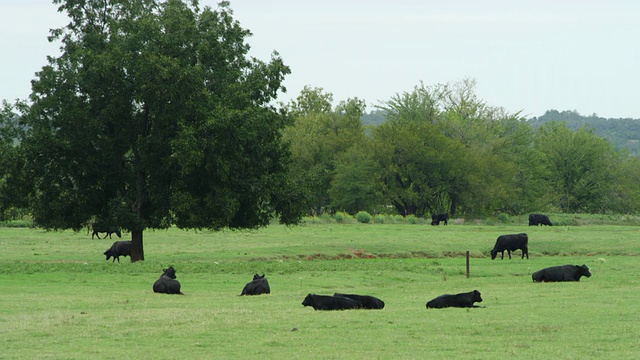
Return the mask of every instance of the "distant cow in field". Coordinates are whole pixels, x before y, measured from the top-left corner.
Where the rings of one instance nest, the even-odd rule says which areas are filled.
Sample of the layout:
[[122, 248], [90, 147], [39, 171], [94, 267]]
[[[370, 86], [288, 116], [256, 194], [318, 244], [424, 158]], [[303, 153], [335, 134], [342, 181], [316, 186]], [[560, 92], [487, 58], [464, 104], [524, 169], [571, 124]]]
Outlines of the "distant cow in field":
[[365, 295], [348, 294], [334, 293], [334, 296], [338, 297], [345, 297], [353, 300], [359, 303], [363, 309], [384, 309], [385, 304], [382, 300], [373, 296]]
[[436, 308], [459, 307], [463, 308], [480, 307], [473, 304], [476, 302], [482, 302], [481, 294], [478, 290], [474, 290], [474, 291], [452, 295], [448, 294], [442, 295], [435, 298], [426, 303], [426, 308]]
[[444, 225], [448, 225], [449, 214], [448, 213], [445, 213], [441, 214], [433, 214], [432, 216], [432, 220], [431, 225], [432, 225], [436, 226], [440, 224], [441, 221], [444, 222]]
[[119, 237], [117, 238], [121, 238], [121, 232], [120, 228], [116, 227], [111, 227], [107, 226], [97, 223], [92, 223], [91, 225], [93, 230], [92, 235], [92, 240], [95, 236], [99, 238], [100, 240], [99, 233], [102, 232], [106, 233], [105, 237], [105, 239], [108, 235], [110, 239], [112, 237], [110, 236], [114, 233]]
[[525, 233], [519, 233], [521, 234], [500, 235], [497, 239], [493, 249], [490, 251], [492, 260], [496, 258], [498, 252], [502, 253], [501, 254], [501, 259], [503, 259], [505, 249], [508, 253], [509, 259], [511, 259], [511, 252], [517, 250], [522, 250], [522, 258], [527, 257], [529, 260], [528, 249], [528, 235]]
[[553, 226], [553, 225], [550, 221], [547, 215], [541, 214], [530, 214], [529, 217], [529, 226], [535, 226], [542, 225]]
[[270, 287], [268, 282], [264, 274], [261, 276], [254, 273], [253, 280], [245, 285], [240, 296], [245, 295], [251, 295], [270, 294]]
[[576, 281], [580, 281], [581, 276], [591, 277], [591, 273], [589, 267], [583, 264], [584, 265], [565, 265], [545, 268], [535, 272], [531, 275], [534, 282], [553, 282]]
[[302, 303], [303, 306], [312, 306], [316, 310], [337, 310], [358, 309], [362, 308], [361, 304], [354, 300], [347, 297], [337, 296], [320, 295], [312, 294], [308, 294], [305, 298]]
[[159, 278], [153, 285], [153, 290], [155, 293], [176, 294], [184, 294], [180, 291], [181, 287], [180, 282], [176, 280], [176, 270], [171, 265], [168, 269], [163, 269], [163, 274]]
[[131, 241], [117, 241], [112, 244], [113, 245], [102, 254], [106, 255], [106, 261], [113, 257], [113, 263], [117, 259], [119, 263], [119, 256], [131, 256]]

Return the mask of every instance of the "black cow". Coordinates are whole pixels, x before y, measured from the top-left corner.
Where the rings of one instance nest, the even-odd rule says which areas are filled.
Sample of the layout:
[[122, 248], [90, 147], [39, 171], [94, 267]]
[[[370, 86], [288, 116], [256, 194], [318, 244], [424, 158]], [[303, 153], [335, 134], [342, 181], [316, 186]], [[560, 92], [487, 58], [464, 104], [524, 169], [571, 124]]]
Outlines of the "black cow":
[[118, 262], [120, 256], [131, 256], [131, 241], [117, 241], [112, 244], [113, 245], [102, 254], [106, 255], [106, 261], [113, 257], [113, 263], [117, 258]]
[[110, 239], [112, 237], [110, 236], [114, 233], [119, 237], [117, 238], [121, 238], [121, 232], [120, 228], [116, 227], [111, 227], [107, 226], [97, 223], [93, 223], [91, 224], [93, 232], [92, 235], [92, 239], [96, 236], [97, 236], [99, 240], [100, 238], [98, 233], [102, 232], [106, 233], [105, 237], [105, 239], [108, 235]]
[[361, 304], [354, 300], [347, 297], [339, 296], [318, 295], [314, 294], [308, 294], [305, 298], [302, 303], [303, 306], [312, 306], [316, 310], [337, 310], [358, 309], [362, 308]]
[[478, 290], [474, 290], [474, 291], [452, 295], [448, 294], [442, 295], [435, 298], [426, 303], [426, 308], [437, 308], [458, 307], [463, 308], [480, 307], [473, 304], [476, 302], [482, 302], [481, 294]]
[[519, 249], [522, 250], [522, 259], [526, 256], [529, 260], [528, 249], [528, 235], [525, 233], [519, 233], [521, 234], [500, 235], [497, 239], [493, 249], [490, 251], [492, 260], [496, 258], [498, 252], [501, 252], [501, 259], [503, 259], [505, 249], [508, 253], [509, 259], [511, 259], [511, 252]]
[[553, 225], [550, 221], [547, 215], [541, 214], [530, 214], [529, 217], [529, 226], [535, 226], [542, 225], [553, 226]]
[[448, 221], [449, 217], [448, 213], [444, 213], [442, 214], [433, 214], [432, 216], [432, 220], [431, 225], [438, 226], [442, 220], [444, 223], [444, 225], [448, 225]]
[[251, 295], [270, 294], [270, 287], [268, 282], [264, 274], [261, 276], [254, 273], [253, 280], [245, 285], [240, 296], [245, 295]]
[[531, 278], [535, 282], [552, 282], [575, 281], [580, 281], [581, 276], [591, 277], [591, 273], [589, 267], [583, 264], [584, 265], [567, 265], [550, 267], [542, 269], [533, 273]]
[[176, 270], [171, 265], [168, 269], [163, 269], [163, 274], [159, 278], [153, 285], [153, 290], [155, 293], [176, 294], [184, 294], [180, 291], [181, 285], [176, 279]]
[[384, 309], [385, 304], [382, 300], [373, 296], [365, 295], [348, 294], [334, 293], [334, 296], [345, 297], [353, 300], [359, 303], [363, 309]]

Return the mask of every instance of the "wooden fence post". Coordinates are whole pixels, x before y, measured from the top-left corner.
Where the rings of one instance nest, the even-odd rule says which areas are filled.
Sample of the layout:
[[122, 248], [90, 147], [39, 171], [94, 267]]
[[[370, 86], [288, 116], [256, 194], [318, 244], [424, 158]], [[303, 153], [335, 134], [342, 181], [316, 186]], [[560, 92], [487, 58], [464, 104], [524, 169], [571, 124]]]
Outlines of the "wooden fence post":
[[466, 251], [466, 277], [469, 278], [470, 274], [469, 270], [470, 266], [469, 251]]

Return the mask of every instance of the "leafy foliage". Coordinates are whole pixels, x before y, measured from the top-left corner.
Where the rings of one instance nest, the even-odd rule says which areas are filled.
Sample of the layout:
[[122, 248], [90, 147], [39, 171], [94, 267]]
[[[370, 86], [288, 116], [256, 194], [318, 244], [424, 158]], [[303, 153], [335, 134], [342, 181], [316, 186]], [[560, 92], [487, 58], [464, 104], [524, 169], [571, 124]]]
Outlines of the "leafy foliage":
[[553, 121], [565, 123], [568, 128], [574, 131], [586, 126], [594, 130], [596, 134], [606, 139], [614, 146], [616, 150], [627, 150], [636, 157], [640, 154], [640, 120], [628, 118], [607, 118], [599, 117], [596, 113], [589, 116], [580, 115], [577, 111], [560, 111], [553, 109], [547, 111], [541, 116], [535, 117], [527, 121], [532, 127], [536, 128]]
[[152, 0], [83, 2], [55, 0], [71, 19], [68, 26], [53, 31], [51, 40], [61, 39], [63, 52], [40, 71], [33, 83], [32, 105], [23, 118], [29, 129], [24, 145], [30, 160], [28, 171], [33, 180], [32, 206], [35, 223], [46, 228], [80, 228], [94, 217], [132, 231], [134, 241], [142, 253], [142, 231], [147, 228], [165, 228], [173, 224], [183, 228], [254, 228], [268, 224], [275, 212], [283, 223], [296, 223], [301, 215], [298, 194], [285, 177], [290, 154], [281, 139], [281, 131], [289, 120], [270, 105], [290, 71], [275, 51], [269, 63], [248, 57], [249, 46], [244, 41], [251, 34], [234, 20], [228, 2], [221, 2], [217, 10], [199, 8], [197, 3], [174, 0], [160, 2]]
[[[293, 117], [293, 124], [285, 129], [283, 137], [290, 146], [293, 158], [290, 170], [290, 175], [306, 195], [305, 207], [318, 214], [333, 206], [345, 208], [355, 206], [367, 206], [374, 195], [375, 190], [370, 189], [368, 185], [363, 186], [361, 192], [355, 188], [363, 184], [348, 184], [350, 180], [355, 180], [354, 176], [362, 179], [362, 171], [367, 171], [367, 165], [362, 169], [347, 175], [341, 167], [342, 177], [336, 180], [330, 196], [330, 189], [338, 164], [345, 159], [343, 154], [349, 152], [350, 156], [360, 156], [350, 150], [353, 146], [362, 149], [365, 138], [364, 129], [360, 119], [365, 107], [364, 102], [355, 98], [340, 102], [335, 108], [331, 108], [332, 94], [323, 92], [321, 88], [305, 87], [298, 98], [287, 105], [284, 110]], [[347, 200], [335, 200], [350, 191], [359, 191], [351, 196], [355, 199], [368, 199], [356, 205]]]
[[[489, 106], [475, 95], [475, 80], [465, 79], [459, 82], [442, 85], [426, 86], [421, 83], [411, 91], [398, 94], [378, 106], [377, 115], [383, 114], [387, 120], [374, 127], [363, 128], [366, 138], [350, 148], [336, 145], [325, 139], [318, 142], [321, 126], [303, 128], [302, 116], [298, 118], [295, 137], [306, 140], [297, 144], [305, 144], [293, 151], [294, 159], [305, 165], [298, 168], [304, 179], [315, 179], [315, 194], [329, 194], [330, 206], [354, 214], [362, 210], [375, 212], [390, 204], [398, 214], [424, 216], [444, 212], [482, 217], [501, 213], [515, 215], [538, 211], [561, 211], [594, 213], [619, 212], [636, 212], [639, 207], [637, 187], [633, 183], [640, 173], [637, 161], [618, 152], [592, 130], [585, 128], [574, 130], [565, 125], [550, 123], [535, 127], [518, 113], [509, 115], [504, 109]], [[327, 109], [332, 98], [330, 94], [303, 94], [300, 99], [312, 100], [324, 105], [297, 106], [291, 109]], [[327, 204], [327, 195], [316, 197], [317, 204]]]

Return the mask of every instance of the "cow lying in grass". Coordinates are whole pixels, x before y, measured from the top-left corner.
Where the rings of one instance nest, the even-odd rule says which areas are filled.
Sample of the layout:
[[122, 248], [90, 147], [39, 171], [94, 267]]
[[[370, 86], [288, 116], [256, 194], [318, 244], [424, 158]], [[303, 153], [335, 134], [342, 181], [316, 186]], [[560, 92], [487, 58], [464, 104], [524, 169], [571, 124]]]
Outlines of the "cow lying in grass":
[[358, 302], [354, 300], [347, 297], [339, 296], [320, 295], [312, 294], [308, 294], [305, 298], [302, 303], [303, 306], [312, 306], [316, 310], [338, 310], [359, 309], [363, 306]]
[[112, 244], [113, 245], [102, 254], [106, 255], [106, 261], [113, 257], [113, 263], [117, 259], [119, 263], [119, 256], [131, 256], [131, 241], [117, 241]]
[[153, 290], [155, 293], [176, 294], [183, 294], [180, 290], [182, 285], [176, 280], [176, 270], [171, 265], [168, 269], [163, 269], [163, 273], [157, 281], [153, 285]]
[[482, 302], [481, 294], [478, 290], [474, 290], [474, 291], [452, 295], [448, 294], [442, 295], [435, 298], [426, 303], [426, 308], [437, 308], [458, 307], [463, 308], [480, 307], [473, 304], [476, 302]]
[[576, 281], [580, 281], [581, 276], [591, 277], [591, 273], [589, 268], [585, 264], [581, 265], [567, 265], [550, 267], [542, 269], [533, 273], [532, 278], [534, 282], [553, 282]]
[[247, 295], [251, 295], [270, 294], [270, 287], [268, 282], [264, 274], [261, 276], [257, 274], [254, 274], [253, 280], [245, 285], [240, 296]]
[[334, 293], [334, 296], [345, 297], [354, 300], [360, 304], [361, 308], [366, 309], [384, 309], [385, 304], [382, 300], [373, 296], [365, 295], [348, 294]]

